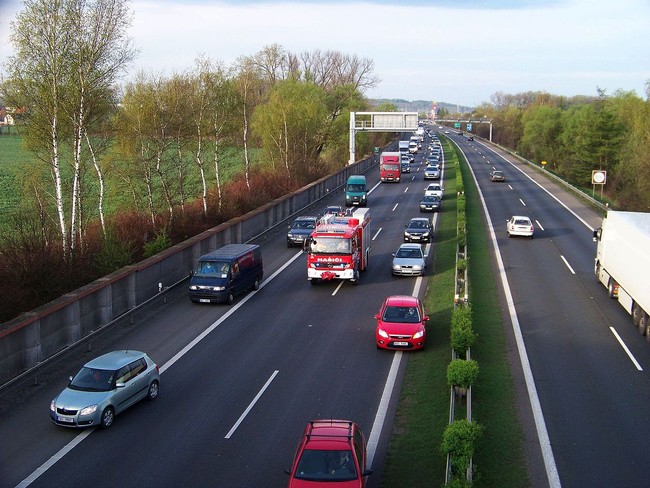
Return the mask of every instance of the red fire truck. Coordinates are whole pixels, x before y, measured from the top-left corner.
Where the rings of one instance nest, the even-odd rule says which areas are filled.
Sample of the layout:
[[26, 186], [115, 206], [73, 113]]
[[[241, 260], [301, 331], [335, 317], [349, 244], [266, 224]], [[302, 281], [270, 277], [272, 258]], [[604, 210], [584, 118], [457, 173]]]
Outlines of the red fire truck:
[[401, 156], [399, 152], [382, 152], [380, 156], [380, 162], [379, 166], [380, 170], [380, 178], [382, 182], [400, 182], [401, 174], [400, 161], [401, 163]]
[[343, 216], [332, 215], [324, 217], [305, 243], [305, 248], [307, 255], [308, 280], [313, 284], [323, 280], [328, 281], [333, 279], [350, 280], [356, 285], [359, 279], [359, 273], [367, 268], [371, 240], [370, 231], [371, 214], [369, 208], [356, 208], [349, 211]]

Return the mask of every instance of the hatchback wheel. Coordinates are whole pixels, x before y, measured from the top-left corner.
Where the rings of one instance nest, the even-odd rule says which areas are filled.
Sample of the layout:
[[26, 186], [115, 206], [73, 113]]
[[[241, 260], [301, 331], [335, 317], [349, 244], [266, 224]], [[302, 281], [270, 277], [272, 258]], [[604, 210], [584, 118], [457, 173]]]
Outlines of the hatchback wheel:
[[106, 407], [102, 413], [101, 418], [101, 428], [104, 429], [108, 429], [112, 424], [113, 423], [115, 414], [113, 408], [109, 406], [110, 407]]
[[257, 279], [256, 279], [253, 284], [252, 287], [253, 290], [258, 290], [260, 286], [259, 280]]
[[148, 391], [147, 398], [150, 402], [156, 399], [158, 395], [159, 391], [159, 382], [157, 381], [153, 381], [150, 385]]

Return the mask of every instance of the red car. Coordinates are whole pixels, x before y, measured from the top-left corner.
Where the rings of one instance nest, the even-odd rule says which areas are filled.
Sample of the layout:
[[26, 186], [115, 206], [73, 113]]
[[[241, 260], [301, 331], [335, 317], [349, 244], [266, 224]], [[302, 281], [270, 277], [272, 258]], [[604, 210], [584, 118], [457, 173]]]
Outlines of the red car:
[[407, 349], [411, 350], [422, 349], [425, 343], [426, 333], [425, 322], [430, 319], [425, 313], [421, 302], [417, 297], [401, 295], [387, 297], [381, 307], [379, 313], [374, 316], [377, 320], [376, 335], [376, 344], [378, 348], [389, 349]]
[[366, 468], [366, 442], [362, 431], [356, 423], [346, 420], [315, 420], [308, 423], [305, 429], [295, 455], [291, 470], [284, 470], [290, 477], [288, 488], [305, 488], [312, 487], [325, 488], [329, 487], [344, 488], [363, 488], [366, 484], [366, 478], [373, 472]]

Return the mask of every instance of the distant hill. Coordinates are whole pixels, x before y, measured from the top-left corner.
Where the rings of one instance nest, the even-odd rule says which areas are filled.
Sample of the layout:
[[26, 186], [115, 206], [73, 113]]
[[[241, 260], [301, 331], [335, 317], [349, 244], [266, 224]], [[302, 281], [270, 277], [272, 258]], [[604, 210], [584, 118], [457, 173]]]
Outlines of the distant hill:
[[[401, 99], [368, 99], [369, 103], [374, 106], [378, 106], [383, 104], [390, 103], [397, 106], [398, 110], [408, 112], [428, 113], [431, 110], [433, 101], [429, 100], [416, 100], [412, 101]], [[472, 113], [475, 107], [461, 106], [444, 102], [436, 102], [437, 110], [444, 109], [451, 113]]]

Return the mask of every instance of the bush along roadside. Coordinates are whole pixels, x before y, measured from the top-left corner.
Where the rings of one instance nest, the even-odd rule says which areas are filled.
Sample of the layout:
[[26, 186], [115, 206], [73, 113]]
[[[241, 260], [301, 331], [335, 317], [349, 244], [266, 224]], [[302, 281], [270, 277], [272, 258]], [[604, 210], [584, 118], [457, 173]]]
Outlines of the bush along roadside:
[[467, 241], [464, 185], [460, 168], [456, 172], [457, 208], [457, 245], [455, 275], [454, 309], [452, 313], [450, 328], [451, 342], [451, 355], [452, 359], [447, 368], [447, 381], [450, 391], [449, 423], [444, 432], [440, 449], [447, 457], [445, 480], [445, 487], [472, 487], [473, 473], [472, 459], [476, 445], [483, 428], [472, 420], [472, 386], [475, 382], [479, 372], [479, 364], [471, 358], [471, 348], [476, 341], [477, 336], [472, 327], [472, 316], [468, 291], [468, 269], [469, 259], [467, 247]]

